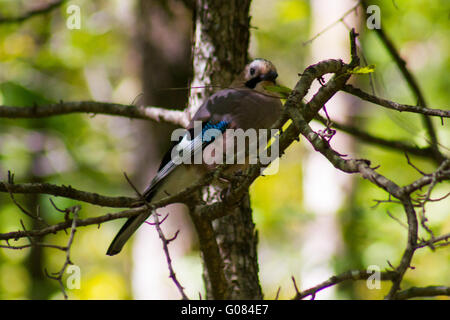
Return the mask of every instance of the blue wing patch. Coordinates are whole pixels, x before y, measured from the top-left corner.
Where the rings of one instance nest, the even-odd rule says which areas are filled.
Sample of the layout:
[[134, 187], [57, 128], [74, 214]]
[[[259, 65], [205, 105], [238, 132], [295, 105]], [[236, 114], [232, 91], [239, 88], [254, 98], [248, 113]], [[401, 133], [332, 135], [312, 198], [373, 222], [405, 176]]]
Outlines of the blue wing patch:
[[[229, 122], [225, 121], [221, 121], [217, 123], [214, 124], [209, 121], [203, 125], [202, 130], [202, 142], [205, 143], [209, 143], [215, 140], [218, 135], [217, 129], [222, 135], [224, 133], [227, 128], [229, 124]], [[213, 129], [215, 130], [210, 130]]]
[[202, 124], [202, 134], [193, 138], [194, 128], [190, 129], [186, 135], [181, 138], [178, 142], [174, 143], [171, 149], [165, 155], [157, 173], [150, 185], [144, 193], [144, 195], [149, 202], [155, 193], [157, 184], [174, 169], [178, 164], [174, 162], [172, 156], [173, 156], [172, 151], [175, 150], [177, 152], [185, 153], [192, 156], [201, 150], [218, 137], [225, 132], [230, 122], [226, 121], [222, 121], [215, 123], [209, 121]]

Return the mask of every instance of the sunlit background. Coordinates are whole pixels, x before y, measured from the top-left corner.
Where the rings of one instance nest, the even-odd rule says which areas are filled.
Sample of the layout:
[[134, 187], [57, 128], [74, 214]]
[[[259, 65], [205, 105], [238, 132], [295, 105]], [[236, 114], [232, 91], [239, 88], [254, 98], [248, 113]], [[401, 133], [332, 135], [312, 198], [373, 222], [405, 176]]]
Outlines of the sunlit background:
[[[27, 106], [61, 101], [95, 100], [132, 104], [144, 96], [147, 104], [181, 108], [174, 96], [186, 97], [188, 92], [168, 88], [187, 86], [189, 78], [191, 15], [180, 1], [132, 0], [99, 1], [73, 0], [47, 14], [16, 24], [0, 24], [0, 105]], [[302, 140], [290, 147], [280, 162], [278, 174], [259, 178], [250, 189], [253, 214], [259, 234], [260, 279], [265, 298], [273, 299], [279, 287], [281, 300], [295, 296], [291, 276], [303, 290], [343, 271], [377, 265], [382, 270], [398, 263], [406, 243], [406, 229], [389, 214], [404, 222], [402, 207], [391, 203], [376, 205], [374, 199], [387, 200], [387, 194], [361, 178], [339, 173]], [[143, 189], [154, 173], [160, 156], [169, 139], [170, 128], [160, 129], [143, 121], [99, 115], [74, 114], [40, 119], [14, 120], [0, 119], [0, 179], [6, 179], [8, 170], [15, 173], [15, 182], [48, 182], [113, 196], [134, 194], [122, 175], [126, 171]], [[306, 66], [327, 58], [349, 59], [348, 27], [355, 27], [361, 35], [360, 48], [366, 63], [377, 66], [372, 82], [376, 95], [407, 104], [416, 104], [402, 76], [375, 34], [366, 28], [361, 9], [335, 24], [357, 2], [351, 1], [252, 0], [250, 56], [267, 58], [277, 65], [280, 83], [292, 88]], [[170, 279], [161, 243], [153, 226], [143, 225], [120, 255], [109, 257], [104, 253], [123, 221], [113, 221], [98, 226], [82, 227], [76, 232], [70, 258], [81, 270], [80, 289], [67, 289], [69, 299], [179, 299], [179, 294]], [[449, 1], [396, 0], [375, 2], [380, 5], [382, 23], [420, 83], [430, 107], [447, 109], [450, 98], [449, 19]], [[44, 271], [58, 272], [65, 261], [65, 254], [59, 250], [38, 247], [24, 250], [0, 249], [0, 299], [63, 299], [57, 282], [46, 277]], [[427, 139], [418, 115], [391, 112], [341, 93], [326, 105], [331, 118], [357, 126], [377, 136], [425, 145]], [[198, 244], [186, 213], [182, 207], [175, 205], [163, 228], [169, 235], [180, 229], [179, 237], [170, 245], [175, 271], [190, 298], [205, 296], [202, 280]], [[380, 165], [379, 172], [400, 184], [408, 184], [421, 175], [406, 163], [402, 153], [363, 144], [339, 131], [331, 142], [335, 149], [352, 157], [370, 159], [374, 165]], [[403, 283], [407, 286], [450, 285], [450, 251], [446, 248], [433, 252], [427, 248], [418, 250]], [[369, 290], [364, 281], [346, 283], [319, 293], [316, 298], [353, 299], [382, 298], [390, 288], [387, 282], [378, 290]], [[0, 234], [21, 229], [21, 219], [29, 229], [40, 226], [18, 210], [7, 194], [0, 194]], [[450, 200], [427, 204], [429, 225], [436, 235], [450, 232]], [[49, 196], [17, 195], [16, 200], [33, 212], [38, 206], [42, 216], [50, 223], [62, 222], [63, 216], [50, 205]], [[17, 16], [38, 5], [43, 1], [0, 0], [0, 16]], [[81, 7], [81, 30], [69, 30], [66, 25], [68, 4]], [[81, 217], [86, 218], [116, 211], [82, 203]], [[434, 122], [445, 153], [450, 146], [450, 129]], [[65, 246], [69, 235], [60, 232], [40, 240]], [[410, 157], [416, 166], [429, 173], [435, 165], [420, 158]], [[166, 81], [168, 70], [158, 66], [166, 61], [181, 66], [170, 70], [170, 77], [179, 78], [177, 84]], [[373, 90], [368, 76], [359, 76], [353, 83], [369, 92]], [[450, 192], [449, 184], [440, 184], [433, 190], [433, 199]], [[77, 203], [72, 200], [53, 198], [61, 209]], [[169, 55], [157, 56], [163, 47]], [[23, 239], [12, 244], [26, 244], [28, 240]]]

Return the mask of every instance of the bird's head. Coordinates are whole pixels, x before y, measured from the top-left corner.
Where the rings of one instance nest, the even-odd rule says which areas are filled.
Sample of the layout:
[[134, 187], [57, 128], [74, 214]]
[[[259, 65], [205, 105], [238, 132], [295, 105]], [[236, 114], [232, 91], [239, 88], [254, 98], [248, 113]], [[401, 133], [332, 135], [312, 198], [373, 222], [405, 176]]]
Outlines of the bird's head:
[[263, 59], [259, 58], [254, 60], [247, 65], [243, 71], [240, 76], [240, 80], [244, 82], [245, 86], [249, 88], [254, 89], [260, 84], [265, 85], [274, 85], [278, 74], [274, 65], [270, 61]]

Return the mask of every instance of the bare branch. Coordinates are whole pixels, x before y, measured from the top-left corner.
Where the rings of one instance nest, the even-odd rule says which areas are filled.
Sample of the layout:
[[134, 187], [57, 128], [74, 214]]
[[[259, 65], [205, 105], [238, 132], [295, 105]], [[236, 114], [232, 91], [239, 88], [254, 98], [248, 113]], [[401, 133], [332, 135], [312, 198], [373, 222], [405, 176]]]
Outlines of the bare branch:
[[277, 292], [276, 291], [276, 295], [274, 299], [274, 300], [278, 300], [280, 292], [281, 292], [281, 286], [279, 286]]
[[[334, 119], [331, 123], [331, 127], [342, 131], [353, 136], [362, 141], [376, 146], [387, 148], [391, 149], [395, 151], [400, 151], [407, 152], [413, 155], [418, 156], [424, 158], [428, 158], [440, 162], [440, 160], [436, 160], [430, 148], [422, 148], [411, 145], [399, 140], [391, 140], [378, 137], [371, 134], [358, 128], [358, 127], [346, 124], [335, 122]], [[324, 124], [328, 121], [318, 114], [315, 118], [316, 119]]]
[[[134, 208], [114, 213], [108, 213], [100, 216], [78, 220], [77, 225], [79, 227], [83, 226], [96, 225], [109, 221], [122, 218], [128, 218], [145, 212], [147, 208], [143, 202], [138, 199], [132, 198], [124, 198], [129, 200], [127, 200], [123, 207], [132, 207]], [[152, 209], [155, 209], [166, 206], [169, 204], [177, 202], [183, 202], [189, 199], [198, 190], [203, 186], [211, 182], [212, 176], [206, 176], [206, 177], [177, 194], [171, 195], [151, 204]], [[66, 220], [66, 221], [44, 228], [36, 230], [24, 231], [17, 231], [0, 234], [0, 240], [17, 239], [25, 237], [36, 237], [58, 232], [59, 231], [69, 228], [71, 224], [71, 220]], [[111, 203], [107, 201], [103, 202], [97, 202], [93, 201], [89, 203], [105, 206], [112, 204], [110, 207], [114, 207], [116, 197], [111, 199], [114, 199]], [[93, 194], [103, 200], [110, 198]], [[80, 201], [89, 202], [82, 199]], [[74, 198], [69, 195], [68, 198]]]
[[8, 244], [6, 245], [0, 245], [0, 248], [6, 249], [19, 250], [20, 250], [33, 247], [38, 247], [51, 248], [60, 250], [65, 251], [66, 247], [51, 244], [32, 242], [34, 243], [26, 244], [27, 245], [13, 246]]
[[50, 12], [54, 9], [62, 5], [66, 0], [59, 0], [52, 2], [45, 4], [45, 5], [33, 10], [31, 10], [19, 16], [13, 17], [0, 17], [0, 24], [19, 23], [24, 21], [35, 16], [45, 14]]
[[304, 46], [308, 45], [327, 31], [331, 29], [333, 27], [340, 22], [344, 23], [344, 19], [353, 12], [356, 12], [357, 9], [361, 2], [362, 1], [358, 1], [353, 7], [348, 10], [337, 20], [329, 25], [319, 32], [314, 36], [310, 39], [304, 42], [303, 43]]
[[184, 291], [184, 287], [182, 286], [177, 278], [172, 265], [172, 260], [169, 252], [168, 245], [171, 241], [175, 240], [179, 232], [179, 229], [171, 239], [167, 239], [164, 234], [160, 226], [160, 224], [161, 224], [159, 220], [158, 215], [154, 215], [153, 217], [154, 219], [154, 223], [160, 239], [161, 239], [163, 245], [163, 249], [165, 254], [169, 270], [169, 276], [175, 284], [182, 297], [183, 300], [190, 300], [187, 296]]
[[72, 245], [74, 238], [75, 233], [77, 229], [78, 213], [82, 206], [77, 205], [67, 209], [67, 212], [71, 212], [73, 216], [73, 219], [71, 223], [71, 231], [68, 242], [64, 250], [66, 253], [66, 258], [64, 263], [59, 272], [56, 272], [51, 275], [45, 269], [45, 272], [48, 278], [58, 281], [60, 287], [65, 299], [69, 298], [68, 297], [62, 280], [62, 278], [66, 269], [69, 265], [73, 264], [70, 259], [70, 249]]
[[[345, 281], [352, 280], [367, 280], [371, 276], [373, 276], [373, 272], [371, 272], [364, 270], [351, 270], [353, 271], [348, 271], [338, 275], [330, 277], [329, 279], [313, 287], [306, 290], [299, 292], [297, 289], [297, 295], [292, 299], [297, 300], [303, 299], [308, 296], [315, 296], [317, 292]], [[384, 281], [388, 280], [392, 280], [395, 276], [395, 272], [380, 272], [380, 280]]]
[[422, 175], [426, 175], [426, 174], [414, 165], [411, 161], [407, 153], [405, 151], [405, 156], [407, 160], [408, 165], [410, 165], [412, 167], [418, 172]]
[[[190, 300], [187, 296], [184, 291], [184, 287], [182, 286], [177, 278], [172, 265], [172, 261], [168, 247], [168, 245], [171, 241], [175, 240], [179, 232], [179, 229], [176, 233], [171, 239], [167, 239], [164, 234], [160, 226], [162, 222], [159, 221], [158, 214], [153, 214], [154, 224], [158, 233], [160, 239], [161, 239], [169, 270], [170, 275], [169, 276], [172, 280], [176, 286], [181, 295], [183, 300]], [[124, 172], [125, 178], [141, 200], [144, 201], [148, 211], [152, 211], [152, 206], [146, 201], [144, 196], [137, 189], [132, 182]], [[163, 219], [165, 220], [168, 215]]]
[[426, 287], [412, 287], [408, 289], [401, 291], [400, 291], [396, 294], [395, 299], [401, 300], [419, 297], [423, 297], [446, 296], [450, 296], [450, 287], [446, 286], [430, 286]]
[[356, 88], [348, 84], [344, 86], [343, 91], [358, 97], [366, 101], [379, 105], [383, 107], [401, 112], [409, 112], [426, 115], [442, 117], [446, 118], [450, 118], [450, 110], [431, 109], [421, 106], [414, 106], [396, 103], [389, 100], [383, 99], [373, 95], [367, 93], [358, 88]]
[[[20, 238], [29, 237], [40, 237], [49, 234], [54, 234], [60, 231], [70, 228], [72, 224], [72, 220], [69, 219], [63, 222], [58, 223], [41, 229], [34, 230], [20, 231], [16, 231], [5, 233], [0, 233], [0, 240], [5, 240], [12, 239], [16, 240]], [[105, 222], [117, 219], [124, 218], [128, 218], [139, 214], [145, 211], [147, 209], [139, 206], [138, 208], [130, 209], [115, 213], [108, 213], [100, 216], [83, 219], [79, 219], [77, 222], [77, 227], [87, 226], [92, 225], [98, 225]]]
[[[393, 59], [411, 90], [416, 97], [418, 102], [418, 106], [428, 108], [425, 98], [421, 90], [417, 81], [413, 75], [409, 70], [406, 65], [406, 63], [400, 55], [394, 44], [385, 32], [383, 28], [375, 28], [374, 31], [377, 35]], [[424, 114], [422, 118], [430, 140], [430, 144], [433, 152], [435, 153], [435, 157], [437, 158], [444, 159], [438, 148], [439, 143], [437, 137], [433, 124], [431, 120], [428, 116]], [[365, 0], [361, 1], [365, 14], [367, 11], [367, 4]]]
[[400, 289], [400, 285], [403, 279], [404, 275], [410, 266], [416, 248], [418, 237], [418, 223], [416, 214], [409, 195], [405, 195], [401, 200], [403, 204], [407, 218], [408, 230], [408, 235], [407, 244], [400, 262], [399, 266], [394, 270], [396, 275], [392, 282], [392, 286], [389, 292], [386, 297], [386, 299], [395, 299], [397, 293]]
[[405, 193], [410, 194], [435, 181], [440, 182], [446, 180], [450, 180], [450, 160], [446, 158], [441, 164], [437, 170], [432, 174], [428, 174], [418, 179], [412, 183], [404, 187], [403, 189]]
[[449, 233], [436, 237], [434, 237], [427, 241], [424, 240], [420, 242], [416, 245], [416, 248], [422, 248], [427, 246], [431, 248], [433, 250], [438, 246], [445, 246], [450, 244], [450, 240], [449, 242], [450, 237], [450, 233]]
[[78, 190], [69, 186], [59, 186], [47, 183], [34, 183], [12, 184], [0, 181], [0, 192], [5, 192], [17, 194], [45, 194], [63, 197], [75, 200], [77, 200], [96, 205], [117, 208], [121, 208], [132, 207], [136, 202], [137, 198], [123, 197], [113, 197], [105, 196], [94, 193]]
[[132, 105], [126, 105], [113, 103], [90, 101], [64, 102], [58, 102], [60, 103], [38, 106], [37, 105], [31, 106], [18, 107], [6, 106], [0, 106], [0, 118], [36, 118], [47, 117], [77, 113], [100, 114], [125, 117], [135, 119], [153, 120], [159, 122], [161, 121], [183, 127], [187, 127], [188, 119], [184, 111], [172, 110], [156, 107], [140, 107]]
[[[122, 218], [128, 218], [142, 213], [147, 210], [146, 204], [140, 200], [135, 198], [119, 197], [109, 197], [87, 192], [75, 190], [70, 187], [61, 187], [49, 184], [8, 184], [8, 187], [12, 186], [11, 191], [17, 193], [39, 193], [56, 195], [97, 205], [118, 208], [126, 207], [133, 208], [115, 213], [110, 213], [100, 216], [78, 220], [77, 226], [97, 225], [109, 221]], [[206, 176], [177, 194], [171, 195], [151, 204], [151, 208], [155, 209], [166, 206], [169, 204], [179, 202], [187, 202], [201, 188], [211, 182], [214, 176], [212, 174]], [[35, 237], [57, 232], [69, 228], [71, 221], [66, 219], [66, 221], [44, 228], [36, 230], [24, 231], [17, 231], [0, 234], [0, 240], [17, 239], [25, 237]], [[0, 192], [6, 192], [5, 183], [0, 182]]]

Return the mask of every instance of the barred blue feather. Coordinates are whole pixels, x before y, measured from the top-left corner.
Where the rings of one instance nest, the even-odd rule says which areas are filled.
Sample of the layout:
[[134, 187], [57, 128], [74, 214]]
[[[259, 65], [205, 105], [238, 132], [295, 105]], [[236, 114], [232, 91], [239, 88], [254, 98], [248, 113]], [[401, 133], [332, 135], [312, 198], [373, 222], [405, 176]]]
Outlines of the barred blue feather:
[[[202, 142], [205, 143], [209, 143], [215, 140], [216, 138], [217, 131], [214, 131], [216, 130], [220, 130], [220, 134], [224, 133], [227, 128], [229, 124], [229, 122], [225, 121], [221, 121], [217, 123], [213, 123], [209, 121], [203, 124], [202, 133]], [[215, 130], [211, 130], [211, 129], [215, 129]]]

